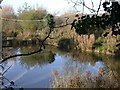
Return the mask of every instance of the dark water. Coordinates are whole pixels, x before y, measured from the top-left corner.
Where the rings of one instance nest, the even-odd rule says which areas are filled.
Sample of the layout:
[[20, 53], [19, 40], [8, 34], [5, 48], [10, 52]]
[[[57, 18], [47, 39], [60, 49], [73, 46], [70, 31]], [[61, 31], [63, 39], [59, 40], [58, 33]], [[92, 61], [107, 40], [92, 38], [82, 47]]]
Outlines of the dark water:
[[[89, 70], [92, 74], [93, 72], [95, 76], [96, 75], [98, 74], [98, 68], [101, 67], [105, 69], [107, 72], [110, 68], [118, 73], [120, 73], [120, 57], [98, 55], [91, 54], [87, 53], [83, 53], [75, 51], [68, 52], [64, 52], [52, 47], [46, 47], [48, 48], [41, 53], [38, 53], [30, 56], [24, 57], [17, 57], [9, 60], [3, 63], [4, 69], [4, 71], [11, 66], [11, 67], [4, 75], [6, 79], [3, 80], [5, 86], [9, 85], [9, 81], [14, 81], [15, 83], [15, 87], [30, 88], [45, 88], [50, 87], [53, 77], [51, 73], [53, 70], [57, 70], [60, 73], [64, 73], [70, 70], [74, 72], [75, 68], [78, 67], [80, 73], [84, 73]], [[32, 46], [34, 47], [27, 47], [17, 48], [7, 49], [9, 48], [4, 49], [4, 56], [10, 55], [13, 54], [25, 53], [30, 52], [34, 50], [37, 50], [37, 46]]]

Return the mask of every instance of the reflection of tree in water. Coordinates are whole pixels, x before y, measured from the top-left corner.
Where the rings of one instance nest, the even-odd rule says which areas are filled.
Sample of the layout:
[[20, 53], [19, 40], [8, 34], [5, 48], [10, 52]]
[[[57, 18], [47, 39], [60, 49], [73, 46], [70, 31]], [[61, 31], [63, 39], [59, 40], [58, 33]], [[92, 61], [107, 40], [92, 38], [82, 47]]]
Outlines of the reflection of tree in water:
[[108, 66], [108, 70], [110, 70], [113, 69], [111, 70], [118, 72], [116, 73], [120, 74], [120, 57], [118, 56], [103, 56], [103, 60], [107, 65]]
[[[15, 48], [12, 47], [8, 48], [2, 48], [2, 56], [3, 58], [16, 54], [18, 50], [18, 48]], [[10, 60], [6, 61], [3, 63], [1, 64], [4, 66], [8, 65], [6, 64], [10, 62], [9, 61], [13, 60], [12, 61], [14, 60], [15, 62], [16, 58], [11, 58]]]
[[109, 66], [109, 69], [112, 69], [118, 73], [120, 73], [120, 57], [118, 56], [103, 55], [99, 54], [95, 54], [82, 52], [77, 51], [65, 52], [61, 51], [57, 49], [52, 49], [53, 52], [58, 53], [61, 55], [68, 56], [69, 56], [73, 59], [69, 61], [68, 64], [68, 65], [72, 65], [74, 61], [72, 60], [75, 60], [77, 66], [77, 63], [83, 63], [87, 65], [89, 62], [93, 67], [97, 61], [101, 61], [105, 63], [107, 67], [107, 70]]
[[[20, 58], [21, 62], [20, 60], [22, 66], [23, 65], [24, 65], [28, 68], [36, 65], [40, 65], [41, 66], [45, 64], [52, 63], [55, 59], [55, 54], [50, 50], [47, 49], [43, 51], [44, 52], [34, 54], [26, 57], [22, 57]], [[14, 48], [5, 48], [3, 54], [4, 52], [4, 57], [7, 56], [8, 56], [19, 53], [25, 53], [37, 50], [38, 48], [38, 46], [28, 46], [28, 47]], [[9, 59], [12, 60], [17, 60], [17, 58], [11, 58], [13, 59]], [[5, 63], [7, 63], [6, 61]]]
[[[119, 62], [120, 57], [118, 56], [119, 57], [104, 55], [106, 56], [102, 55], [98, 55], [87, 53], [83, 53], [76, 51], [68, 52], [64, 52], [52, 47], [47, 47], [46, 51], [45, 49], [44, 52], [35, 54], [28, 57], [22, 57], [21, 63], [25, 63], [24, 64], [26, 63], [26, 65], [33, 66], [37, 64], [38, 65], [46, 64], [54, 61], [55, 60], [54, 55], [55, 57], [54, 53], [59, 53], [60, 55], [69, 56], [73, 59], [70, 61], [75, 60], [78, 62], [83, 63], [83, 62], [87, 64], [89, 63], [93, 66], [94, 66], [96, 61], [102, 60], [108, 67], [118, 71], [120, 72], [120, 65], [119, 67], [120, 61]], [[20, 53], [24, 53], [34, 51], [32, 50], [36, 50], [39, 48], [36, 46], [30, 46], [28, 47], [22, 47]], [[17, 53], [18, 49], [18, 48], [11, 49], [5, 48], [3, 52], [4, 53], [10, 54], [14, 54]], [[13, 59], [11, 60], [13, 60], [17, 59], [15, 58]]]
[[93, 54], [87, 53], [82, 53], [80, 52], [75, 55], [75, 53], [73, 53], [73, 57], [80, 61], [81, 62], [88, 63], [92, 63], [90, 64], [94, 66], [96, 61], [100, 60], [101, 59]]
[[[36, 53], [36, 54], [25, 57], [21, 57], [21, 64], [26, 66], [27, 68], [32, 67], [37, 65], [42, 66], [46, 64], [51, 63], [55, 60], [55, 54], [51, 51], [48, 50], [49, 51], [45, 50], [47, 51], [44, 51], [40, 53]], [[29, 51], [25, 50], [28, 48], [24, 49], [26, 48], [22, 49], [22, 52], [21, 53], [25, 52], [24, 53]], [[29, 50], [30, 50], [30, 49], [29, 48]]]
[[[70, 59], [68, 63], [67, 61], [64, 67], [64, 70], [69, 72], [70, 68], [74, 73], [76, 67], [78, 67], [79, 71], [83, 72], [81, 71], [89, 64], [93, 66], [93, 67], [95, 66], [97, 62], [99, 62], [104, 65], [101, 65], [106, 67], [105, 70], [106, 72], [113, 71], [113, 74], [116, 74], [115, 78], [116, 76], [116, 78], [119, 77], [120, 72], [120, 68], [119, 64], [120, 66], [120, 60], [119, 62], [120, 58], [118, 55], [117, 57], [115, 56], [103, 55], [97, 54], [83, 53], [79, 52], [75, 51], [77, 52], [71, 52], [68, 54], [69, 53], [65, 54], [64, 52], [64, 55], [69, 56], [71, 57], [71, 61]], [[120, 81], [119, 79], [118, 81]], [[82, 64], [79, 64], [80, 63]]]
[[86, 63], [86, 64], [90, 62], [94, 67], [95, 62], [102, 59], [101, 58], [101, 57], [94, 54], [88, 53], [77, 51], [75, 51], [65, 52], [58, 49], [52, 49], [52, 51], [61, 55], [68, 56], [69, 58], [69, 55], [72, 59], [73, 60], [77, 60], [82, 63], [82, 62]]
[[2, 54], [3, 56], [2, 55], [3, 58], [16, 54], [16, 52], [18, 48], [15, 48], [12, 47], [8, 48], [2, 48]]
[[72, 57], [74, 61], [75, 60], [76, 60], [81, 63], [87, 63], [85, 64], [91, 63], [92, 66], [94, 66], [96, 61], [98, 61], [102, 60], [100, 56], [97, 56], [94, 54], [82, 52], [74, 51], [72, 53], [71, 51], [68, 55]]
[[[73, 51], [72, 53], [70, 53], [64, 56], [68, 57], [68, 56], [72, 58], [69, 58], [71, 59], [67, 58], [68, 60], [65, 64], [63, 68], [62, 67], [62, 72], [56, 71], [51, 72], [53, 73], [54, 81], [54, 82], [57, 81], [56, 83], [53, 83], [55, 87], [56, 84], [60, 86], [60, 84], [63, 88], [63, 86], [66, 87], [68, 86], [69, 87], [68, 85], [77, 85], [77, 80], [79, 84], [78, 85], [82, 84], [83, 85], [88, 85], [88, 86], [93, 84], [93, 86], [99, 87], [103, 87], [104, 89], [104, 87], [108, 88], [111, 87], [109, 88], [119, 87], [120, 81], [120, 70], [119, 66], [120, 62], [120, 57], [110, 56], [104, 55], [106, 56], [101, 55], [97, 55], [85, 53], [75, 53], [75, 55], [74, 55]], [[93, 72], [91, 72], [91, 65], [90, 68], [88, 67], [90, 63], [90, 66], [92, 62], [93, 63], [92, 68], [96, 70], [94, 71], [97, 72], [97, 77], [96, 74]], [[92, 78], [91, 79], [87, 79], [87, 75], [89, 78], [89, 74]], [[71, 81], [75, 82], [72, 84], [68, 82], [73, 82]], [[56, 77], [54, 73], [54, 72], [56, 73]], [[88, 80], [89, 81], [86, 81], [84, 80]], [[84, 84], [84, 81], [86, 82]], [[77, 79], [74, 78], [76, 77]], [[81, 80], [80, 82], [78, 81]], [[81, 83], [82, 81], [83, 83]], [[57, 88], [56, 86], [55, 88]]]
[[[29, 68], [29, 67], [33, 67], [37, 65], [42, 66], [46, 64], [48, 64], [54, 61], [55, 59], [55, 54], [53, 53], [57, 53], [62, 56], [62, 55], [68, 58], [67, 62], [65, 63], [65, 67], [62, 68], [66, 71], [64, 72], [69, 72], [70, 68], [74, 73], [76, 67], [80, 66], [78, 67], [79, 71], [82, 71], [82, 68], [86, 68], [84, 67], [90, 63], [92, 67], [93, 65], [93, 68], [96, 64], [96, 62], [102, 60], [101, 62], [105, 63], [105, 67], [107, 65], [109, 68], [106, 69], [112, 69], [115, 73], [113, 74], [117, 74], [115, 75], [119, 76], [120, 68], [119, 63], [120, 65], [120, 60], [119, 62], [120, 57], [106, 56], [108, 55], [102, 56], [104, 55], [98, 55], [87, 53], [83, 53], [75, 51], [71, 52], [66, 52], [60, 51], [55, 48], [50, 47], [46, 47], [46, 48], [43, 52], [32, 55], [31, 55], [28, 57], [23, 57], [19, 58], [21, 59], [20, 63], [26, 67]], [[38, 48], [35, 46], [33, 47], [24, 47], [20, 49], [20, 53], [24, 53], [32, 51]], [[14, 49], [13, 52], [16, 53], [17, 53], [18, 49]], [[16, 60], [18, 59], [16, 58], [15, 58]], [[11, 60], [13, 60], [12, 58]], [[11, 51], [12, 53], [12, 50]], [[82, 64], [79, 64], [80, 63]]]
[[120, 57], [118, 56], [103, 55], [97, 54], [85, 53], [77, 52], [71, 52], [69, 55], [75, 59], [73, 60], [78, 60], [81, 64], [83, 62], [87, 64], [90, 63], [91, 63], [92, 66], [94, 66], [96, 61], [100, 61], [104, 62], [107, 66], [108, 67], [112, 69], [118, 71], [116, 72], [120, 72]]
[[69, 59], [69, 61], [65, 63], [64, 67], [63, 68], [63, 73], [67, 75], [69, 72], [72, 72], [72, 75], [76, 70], [77, 68], [79, 72], [79, 74], [83, 74], [87, 71], [89, 71], [94, 74], [97, 75], [99, 68], [101, 67], [105, 69], [106, 69], [106, 64], [105, 66], [104, 62], [100, 61], [99, 58], [99, 57], [89, 54], [84, 53], [80, 53], [79, 55], [74, 56], [74, 59], [71, 54], [71, 59]]

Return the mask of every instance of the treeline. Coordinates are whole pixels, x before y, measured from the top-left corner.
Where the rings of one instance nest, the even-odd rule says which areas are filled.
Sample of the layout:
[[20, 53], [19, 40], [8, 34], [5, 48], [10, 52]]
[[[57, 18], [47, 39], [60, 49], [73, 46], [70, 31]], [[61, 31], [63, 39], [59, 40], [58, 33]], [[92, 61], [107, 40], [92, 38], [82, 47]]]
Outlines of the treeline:
[[[3, 30], [2, 30], [4, 34], [7, 34], [9, 36], [15, 34], [16, 37], [18, 35], [18, 37], [21, 36], [29, 35], [30, 36], [36, 33], [36, 32], [47, 28], [47, 25], [46, 16], [49, 14], [46, 9], [43, 8], [38, 6], [37, 7], [33, 7], [29, 6], [26, 2], [22, 7], [23, 8], [19, 8], [17, 13], [16, 14], [12, 6], [7, 5], [2, 7], [3, 15], [2, 13], [3, 23]], [[67, 14], [69, 17], [68, 13], [65, 13], [65, 14], [61, 16], [57, 16], [53, 15], [55, 19], [55, 23], [56, 25], [60, 25], [64, 24], [66, 19], [64, 18]], [[71, 19], [70, 22], [72, 21]], [[17, 34], [19, 33], [19, 35]]]
[[34, 8], [31, 7], [26, 4], [24, 4], [23, 8], [20, 8], [17, 14], [15, 13], [13, 8], [10, 6], [3, 6], [3, 16], [2, 14], [3, 22], [3, 33], [6, 34], [10, 35], [15, 34], [17, 35], [19, 33], [27, 32], [29, 31], [28, 35], [29, 34], [30, 34], [34, 33], [36, 30], [40, 30], [45, 27], [45, 23], [44, 23], [40, 20], [44, 19], [47, 14], [48, 14], [46, 10], [45, 9], [40, 7]]
[[[44, 30], [44, 32], [45, 32], [42, 36], [46, 35], [47, 31], [46, 31], [45, 30], [49, 29], [48, 28], [47, 22], [46, 19], [48, 17], [45, 17], [49, 14], [46, 9], [43, 8], [38, 6], [37, 7], [33, 7], [29, 6], [26, 2], [22, 7], [23, 8], [19, 8], [17, 13], [15, 13], [14, 8], [13, 10], [12, 6], [3, 6], [2, 8], [3, 12], [2, 16], [3, 20], [3, 26], [2, 24], [3, 31], [2, 29], [3, 33], [3, 36], [14, 36], [18, 39], [29, 39], [39, 35], [39, 32]], [[69, 11], [64, 14], [60, 16], [54, 15], [53, 14], [55, 21], [55, 25], [58, 26], [66, 23], [66, 18], [64, 17], [69, 17], [70, 19], [69, 18], [68, 22], [72, 22], [75, 14], [69, 12]]]

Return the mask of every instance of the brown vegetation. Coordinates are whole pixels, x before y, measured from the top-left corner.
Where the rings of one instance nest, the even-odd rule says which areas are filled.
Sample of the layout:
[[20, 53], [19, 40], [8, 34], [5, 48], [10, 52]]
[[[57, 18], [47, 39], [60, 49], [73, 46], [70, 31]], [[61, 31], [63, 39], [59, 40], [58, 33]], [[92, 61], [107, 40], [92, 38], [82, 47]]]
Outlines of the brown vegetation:
[[[101, 53], [112, 54], [118, 54], [120, 53], [119, 49], [120, 49], [119, 45], [120, 41], [120, 35], [112, 35], [111, 29], [107, 29], [103, 30], [103, 29], [96, 31], [91, 29], [92, 32], [95, 32], [91, 34], [82, 34], [80, 35], [76, 33], [76, 30], [70, 30], [70, 26], [65, 26], [67, 27], [55, 28], [54, 30], [51, 34], [50, 38], [46, 41], [49, 44], [51, 44], [55, 46], [59, 46], [59, 42], [64, 39], [68, 39], [73, 40], [74, 43], [72, 43], [72, 48], [69, 49], [74, 49], [82, 51], [88, 51]], [[26, 6], [26, 8], [24, 8], [19, 12], [18, 16], [15, 16], [14, 11], [11, 6], [4, 6], [3, 8], [3, 12], [6, 12], [3, 14], [3, 18], [11, 19], [9, 18], [15, 19], [19, 18], [20, 19], [27, 20], [31, 20], [31, 21], [23, 21], [17, 22], [13, 20], [14, 21], [8, 20], [4, 20], [3, 23], [3, 32], [7, 35], [17, 34], [15, 35], [15, 39], [17, 40], [31, 40], [36, 38], [42, 39], [47, 35], [48, 31], [48, 29], [45, 22], [40, 21], [42, 22], [35, 21], [37, 22], [32, 21], [33, 20], [37, 20], [44, 19], [47, 12], [45, 9], [39, 7], [36, 9]], [[66, 23], [66, 17], [69, 18], [68, 21], [68, 23], [71, 23], [73, 20], [75, 15], [76, 14], [67, 12], [67, 13], [64, 14], [60, 16], [55, 16], [55, 24], [56, 26], [63, 25]], [[101, 35], [106, 31], [110, 33], [106, 35]], [[71, 46], [70, 43], [66, 43], [69, 44], [66, 46]], [[104, 36], [106, 37], [103, 37]]]
[[96, 75], [95, 77], [94, 74], [91, 74], [90, 71], [86, 71], [86, 72], [85, 76], [84, 74], [80, 75], [79, 72], [78, 68], [77, 67], [73, 75], [70, 70], [67, 75], [60, 76], [60, 75], [57, 71], [53, 71], [52, 74], [54, 78], [54, 79], [51, 86], [53, 88], [118, 88], [120, 87], [120, 83], [118, 82], [120, 82], [118, 73], [117, 73], [113, 71], [106, 72], [103, 68], [99, 68], [98, 73], [97, 77]]

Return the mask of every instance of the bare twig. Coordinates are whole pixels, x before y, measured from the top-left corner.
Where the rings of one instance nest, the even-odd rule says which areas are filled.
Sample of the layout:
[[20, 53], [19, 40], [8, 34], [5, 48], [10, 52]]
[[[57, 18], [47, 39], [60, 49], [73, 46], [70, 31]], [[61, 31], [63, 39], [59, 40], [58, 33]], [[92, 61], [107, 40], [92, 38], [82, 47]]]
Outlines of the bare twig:
[[[82, 15], [84, 14], [84, 4], [83, 4], [83, 8]], [[86, 3], [84, 1], [84, 0], [83, 1], [83, 3]]]
[[8, 81], [10, 84], [10, 80], [8, 79], [4, 76], [1, 76]]
[[1, 74], [4, 75], [12, 66], [12, 65], [7, 69]]
[[55, 28], [59, 28], [64, 27], [72, 24], [70, 23], [68, 23], [66, 24], [54, 27]]
[[91, 1], [92, 5], [92, 9], [94, 9], [94, 4], [92, 0]]
[[39, 49], [39, 50], [32, 52], [24, 54], [18, 54], [6, 57], [5, 59], [4, 57], [2, 61], [0, 61], [0, 64], [4, 62], [9, 59], [20, 56], [26, 56], [34, 54], [42, 51], [42, 49]]
[[96, 12], [96, 10], [89, 7], [84, 3], [83, 4], [91, 13]]
[[81, 0], [80, 1], [80, 3], [78, 0], [75, 2], [72, 0], [69, 1], [74, 4], [73, 6], [76, 11], [79, 12], [79, 11], [76, 6], [78, 6], [82, 4]]
[[[70, 2], [74, 4], [73, 7], [78, 11], [76, 7], [77, 6], [83, 5], [82, 6], [87, 8], [91, 13], [95, 12], [97, 11], [93, 8], [94, 6], [93, 2], [91, 0], [92, 4], [92, 8], [91, 8], [86, 5], [84, 0], [80, 1], [82, 0], [75, 0], [77, 1], [70, 0]], [[69, 2], [69, 1], [68, 0], [68, 2]]]
[[3, 72], [4, 68], [1, 64], [0, 66], [2, 69]]
[[66, 18], [66, 21], [64, 25], [55, 26], [54, 28], [57, 28], [64, 27], [72, 24], [70, 23], [68, 23], [69, 18], [68, 17], [64, 17]]
[[99, 6], [97, 11], [97, 15], [98, 15], [100, 8], [102, 1], [103, 0], [100, 0]]

